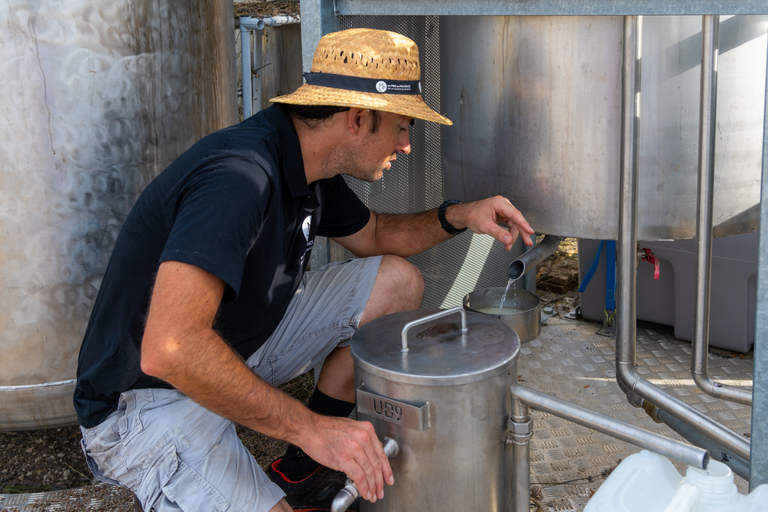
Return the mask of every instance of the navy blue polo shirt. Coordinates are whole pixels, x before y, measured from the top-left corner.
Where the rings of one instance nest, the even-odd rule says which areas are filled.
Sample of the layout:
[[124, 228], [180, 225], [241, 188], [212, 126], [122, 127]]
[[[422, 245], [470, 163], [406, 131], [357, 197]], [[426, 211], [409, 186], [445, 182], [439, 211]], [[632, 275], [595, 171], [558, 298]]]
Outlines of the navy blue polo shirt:
[[284, 106], [277, 104], [238, 124], [204, 137], [178, 158], [143, 191], [121, 229], [92, 312], [80, 352], [74, 401], [81, 426], [94, 427], [116, 409], [120, 393], [129, 389], [172, 386], [140, 371], [140, 347], [153, 285], [159, 264], [170, 260], [195, 265], [221, 278], [227, 284], [215, 327], [236, 352], [246, 359], [267, 340], [282, 318], [306, 268], [315, 236], [340, 237], [358, 232], [369, 220], [370, 212], [338, 176], [307, 185], [298, 137]]

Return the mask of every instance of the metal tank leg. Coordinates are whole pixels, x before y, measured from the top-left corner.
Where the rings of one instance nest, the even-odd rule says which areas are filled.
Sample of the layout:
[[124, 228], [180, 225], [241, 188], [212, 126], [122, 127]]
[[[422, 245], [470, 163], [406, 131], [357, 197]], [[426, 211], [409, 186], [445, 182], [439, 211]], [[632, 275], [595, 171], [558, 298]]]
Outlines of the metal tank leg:
[[512, 395], [512, 414], [508, 422], [508, 431], [507, 444], [512, 446], [507, 451], [506, 471], [512, 475], [507, 494], [508, 512], [530, 512], [530, 440], [532, 436], [532, 422], [529, 407]]
[[699, 139], [697, 220], [696, 229], [698, 242], [697, 246], [695, 273], [696, 278], [694, 318], [693, 350], [691, 368], [693, 380], [701, 390], [713, 397], [725, 399], [748, 405], [752, 404], [752, 392], [732, 386], [727, 386], [714, 381], [708, 374], [707, 359], [709, 344], [709, 319], [711, 263], [713, 236], [714, 187], [715, 179], [715, 137], [717, 82], [717, 61], [719, 42], [719, 16], [706, 15], [702, 21], [702, 50]]

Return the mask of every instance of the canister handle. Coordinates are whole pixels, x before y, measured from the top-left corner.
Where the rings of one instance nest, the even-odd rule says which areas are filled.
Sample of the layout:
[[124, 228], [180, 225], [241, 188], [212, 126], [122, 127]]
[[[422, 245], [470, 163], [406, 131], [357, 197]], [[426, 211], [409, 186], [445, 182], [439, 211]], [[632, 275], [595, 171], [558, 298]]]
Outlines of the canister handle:
[[466, 317], [466, 312], [463, 307], [459, 306], [432, 314], [422, 318], [407, 323], [403, 328], [401, 335], [401, 351], [406, 352], [409, 350], [407, 340], [407, 333], [409, 329], [417, 325], [423, 324], [436, 319], [444, 317], [457, 312], [461, 313], [461, 333], [465, 333], [468, 331]]

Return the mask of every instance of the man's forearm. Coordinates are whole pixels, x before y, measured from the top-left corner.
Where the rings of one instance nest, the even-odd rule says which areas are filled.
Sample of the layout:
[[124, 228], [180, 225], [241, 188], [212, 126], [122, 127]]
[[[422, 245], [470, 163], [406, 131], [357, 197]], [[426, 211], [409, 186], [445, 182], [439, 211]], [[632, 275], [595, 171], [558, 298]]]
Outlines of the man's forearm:
[[190, 398], [210, 410], [218, 414], [270, 437], [292, 442], [313, 424], [312, 413], [302, 403], [270, 385], [252, 372], [242, 360], [217, 333], [211, 330], [203, 333], [189, 333], [183, 341], [184, 348], [174, 352], [173, 357], [169, 357], [163, 365], [163, 370], [153, 372]]
[[442, 229], [438, 220], [437, 209], [413, 214], [389, 214], [375, 213], [375, 239], [380, 254], [393, 254], [404, 257], [413, 256], [453, 237]]

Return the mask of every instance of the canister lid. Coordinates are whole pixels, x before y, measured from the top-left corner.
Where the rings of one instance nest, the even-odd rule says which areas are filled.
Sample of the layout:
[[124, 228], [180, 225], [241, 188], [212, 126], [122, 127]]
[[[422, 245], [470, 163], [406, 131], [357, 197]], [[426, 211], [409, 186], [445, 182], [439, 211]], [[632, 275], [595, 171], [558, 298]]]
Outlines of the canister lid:
[[[427, 318], [446, 312], [432, 310], [413, 310], [388, 315], [369, 322], [360, 328], [351, 339], [351, 352], [356, 366], [364, 371], [392, 381], [434, 386], [462, 384], [487, 379], [504, 372], [514, 365], [520, 348], [520, 342], [515, 332], [500, 320], [490, 316], [468, 311], [460, 311], [434, 319]], [[407, 351], [402, 348], [402, 334], [405, 326], [410, 322], [425, 321], [409, 328], [406, 333]], [[462, 334], [462, 320], [460, 313], [466, 314], [467, 331]]]

